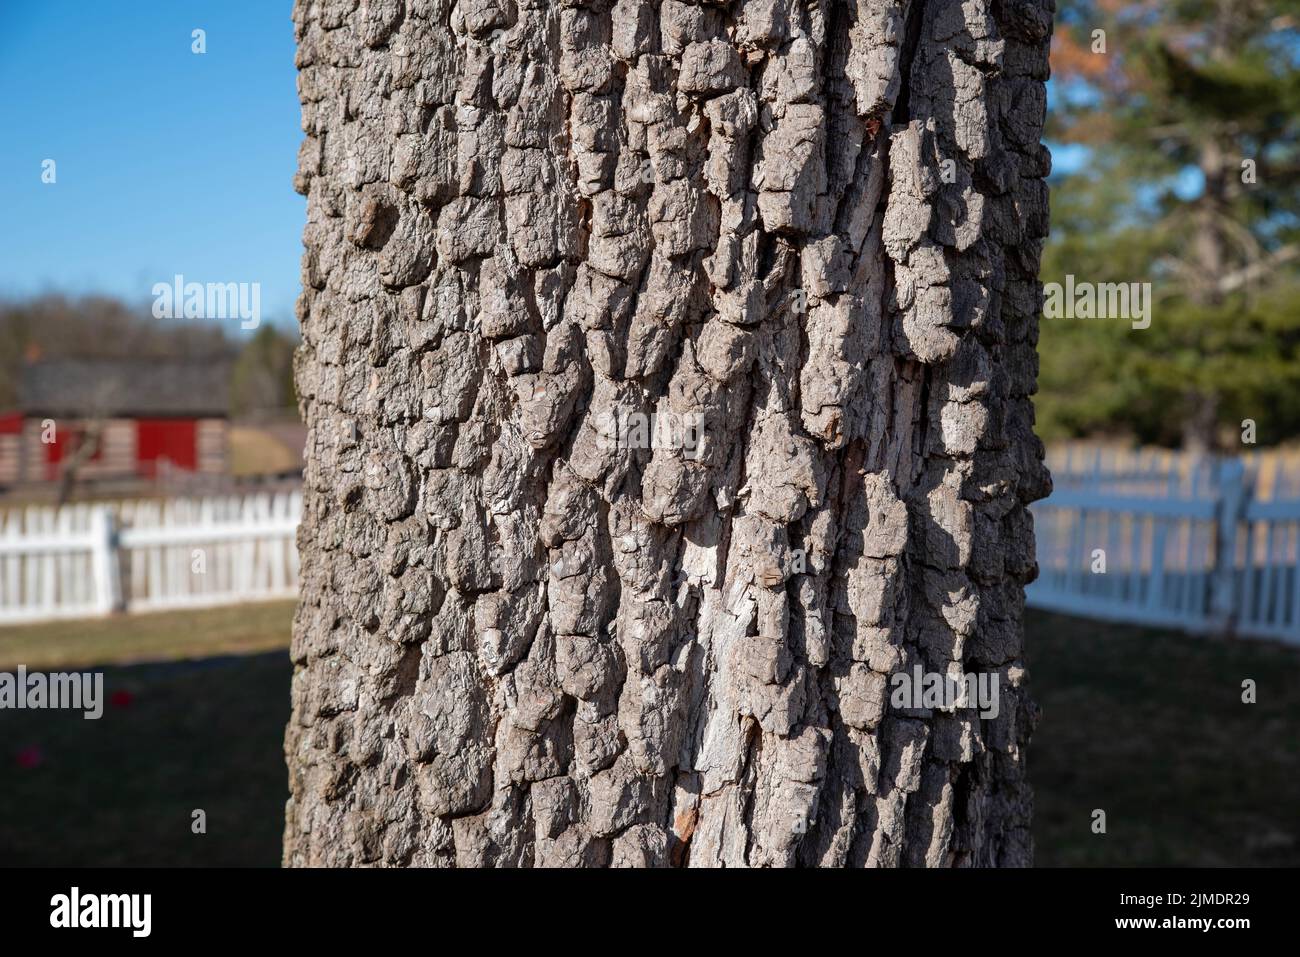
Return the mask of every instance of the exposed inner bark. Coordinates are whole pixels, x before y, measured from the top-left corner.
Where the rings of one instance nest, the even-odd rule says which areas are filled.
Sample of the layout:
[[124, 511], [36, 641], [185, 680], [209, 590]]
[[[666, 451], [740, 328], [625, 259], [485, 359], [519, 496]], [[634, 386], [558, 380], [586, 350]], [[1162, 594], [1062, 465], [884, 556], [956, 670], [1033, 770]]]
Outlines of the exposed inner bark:
[[[1027, 865], [1031, 859], [1024, 749], [1033, 718], [1021, 664], [1023, 587], [1035, 571], [1028, 504], [1049, 488], [1031, 418], [1049, 156], [1041, 144], [1052, 0], [734, 0], [730, 2], [487, 0], [299, 0], [295, 9], [305, 133], [298, 186], [309, 197], [298, 379], [310, 431], [292, 717], [285, 746], [292, 777], [284, 860], [291, 865]], [[999, 714], [892, 707], [888, 679], [920, 666], [927, 672], [994, 672], [1000, 680]], [[657, 442], [624, 427], [656, 413]]]

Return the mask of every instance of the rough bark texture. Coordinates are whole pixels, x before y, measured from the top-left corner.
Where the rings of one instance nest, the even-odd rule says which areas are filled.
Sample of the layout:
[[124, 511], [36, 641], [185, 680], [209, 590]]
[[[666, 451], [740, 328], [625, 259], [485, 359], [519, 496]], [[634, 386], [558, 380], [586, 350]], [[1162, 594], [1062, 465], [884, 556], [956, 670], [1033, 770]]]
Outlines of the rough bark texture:
[[[1036, 571], [1028, 505], [1049, 487], [1031, 415], [1049, 157], [1041, 142], [1053, 0], [564, 0], [299, 0], [295, 13], [305, 133], [298, 186], [308, 199], [298, 382], [310, 430], [301, 604], [296, 622], [285, 861], [292, 865], [1026, 865], [1032, 860], [1024, 749], [1033, 718], [1021, 666], [1023, 586]], [[1001, 714], [892, 709], [886, 679], [919, 663], [928, 671], [999, 672]], [[633, 413], [703, 417], [699, 450], [631, 447], [610, 423]]]

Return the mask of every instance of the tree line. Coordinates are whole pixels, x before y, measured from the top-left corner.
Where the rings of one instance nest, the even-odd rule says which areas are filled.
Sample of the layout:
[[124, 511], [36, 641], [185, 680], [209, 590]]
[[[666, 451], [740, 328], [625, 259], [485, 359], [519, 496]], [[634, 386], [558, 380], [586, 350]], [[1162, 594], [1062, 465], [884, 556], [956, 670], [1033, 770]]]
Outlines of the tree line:
[[162, 322], [153, 318], [146, 306], [137, 307], [112, 297], [97, 295], [77, 297], [49, 294], [28, 299], [0, 301], [0, 410], [14, 408], [18, 402], [22, 368], [26, 363], [57, 358], [104, 358], [210, 359], [230, 363], [231, 410], [235, 417], [279, 416], [296, 411], [297, 400], [292, 377], [293, 353], [298, 341], [296, 329], [286, 330], [264, 322], [252, 336], [236, 339], [211, 324], [178, 320]]

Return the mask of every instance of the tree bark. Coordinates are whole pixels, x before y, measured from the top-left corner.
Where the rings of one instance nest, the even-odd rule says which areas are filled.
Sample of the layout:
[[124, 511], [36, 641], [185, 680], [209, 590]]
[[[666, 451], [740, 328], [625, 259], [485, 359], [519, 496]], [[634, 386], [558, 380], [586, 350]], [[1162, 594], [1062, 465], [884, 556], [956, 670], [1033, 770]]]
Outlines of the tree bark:
[[[301, 530], [302, 596], [294, 630], [286, 865], [1012, 866], [1032, 862], [1024, 749], [1033, 720], [1022, 661], [1023, 586], [1036, 573], [1029, 504], [1050, 487], [1031, 423], [1049, 156], [1041, 144], [1052, 0], [662, 0], [368, 0], [299, 0], [295, 8], [304, 132], [297, 186], [309, 199], [297, 382], [310, 432]], [[924, 672], [996, 672], [1001, 684], [999, 713], [895, 706], [890, 676]]]

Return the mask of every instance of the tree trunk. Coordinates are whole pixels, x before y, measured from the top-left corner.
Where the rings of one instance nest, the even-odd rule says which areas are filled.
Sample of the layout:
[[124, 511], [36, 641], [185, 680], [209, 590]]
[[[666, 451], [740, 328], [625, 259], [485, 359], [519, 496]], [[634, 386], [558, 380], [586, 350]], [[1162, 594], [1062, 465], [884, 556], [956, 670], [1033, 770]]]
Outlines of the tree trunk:
[[1219, 439], [1219, 400], [1216, 394], [1194, 388], [1189, 390], [1184, 394], [1185, 410], [1182, 428], [1182, 450], [1194, 456], [1208, 456], [1222, 451]]
[[[593, 0], [299, 0], [295, 9], [305, 138], [297, 186], [309, 198], [297, 381], [310, 431], [294, 661], [285, 862], [291, 865], [1027, 866], [1032, 860], [1024, 750], [1033, 718], [1022, 661], [1023, 586], [1036, 572], [1029, 504], [1049, 489], [1032, 413], [1049, 154], [1041, 144], [1052, 0], [738, 0], [703, 3]], [[924, 672], [997, 674], [1001, 690], [997, 716], [894, 699], [894, 676]]]

